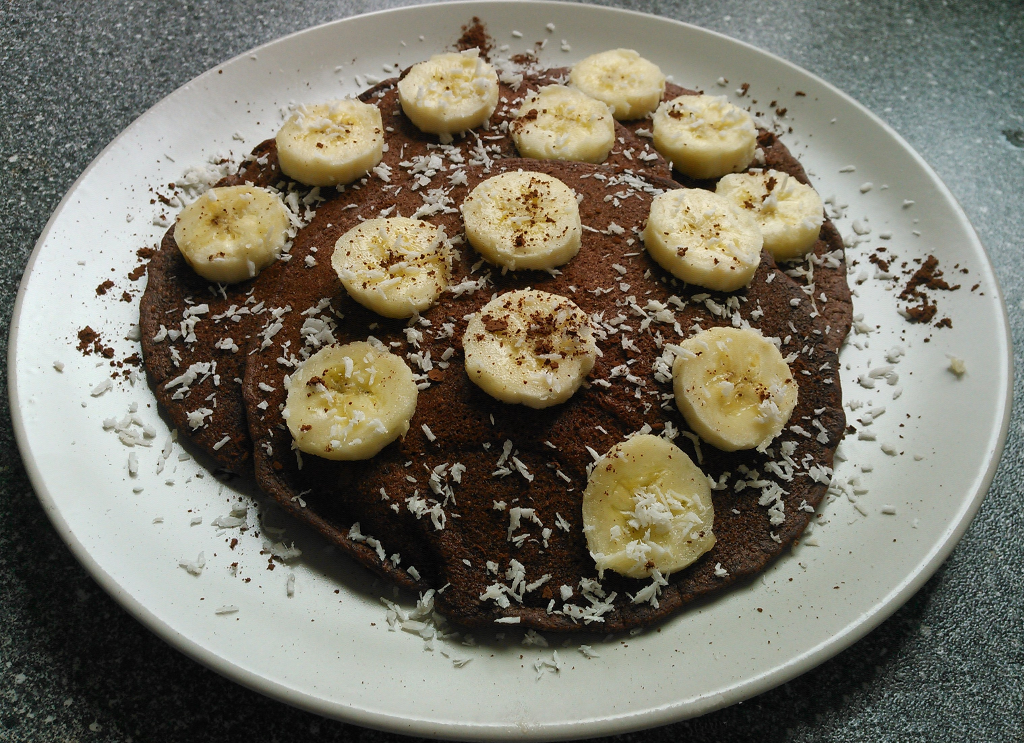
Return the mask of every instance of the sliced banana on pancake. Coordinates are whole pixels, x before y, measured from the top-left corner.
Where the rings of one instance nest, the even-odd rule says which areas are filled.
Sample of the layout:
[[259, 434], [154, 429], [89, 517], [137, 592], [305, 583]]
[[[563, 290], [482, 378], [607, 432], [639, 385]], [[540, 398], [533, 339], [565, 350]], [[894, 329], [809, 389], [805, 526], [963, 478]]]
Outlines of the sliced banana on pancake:
[[687, 567], [714, 546], [716, 539], [713, 532], [714, 510], [708, 479], [685, 452], [663, 438], [651, 435], [636, 435], [616, 445], [594, 465], [583, 496], [582, 515], [587, 545], [599, 571], [608, 569], [632, 578], [647, 578], [656, 570], [664, 576]]
[[751, 215], [728, 200], [711, 192], [700, 189], [676, 189], [660, 194], [653, 199], [643, 236], [645, 247], [652, 258], [673, 275], [686, 282], [718, 291], [734, 291], [747, 285], [753, 277], [760, 262], [762, 239], [758, 226]]
[[467, 237], [472, 246], [490, 263], [510, 269], [550, 269], [567, 263], [580, 250], [582, 230], [578, 204], [574, 191], [559, 179], [539, 172], [511, 171], [490, 178], [478, 184], [464, 201], [461, 207]]
[[455, 253], [442, 228], [423, 220], [395, 217], [372, 219], [361, 223], [344, 234], [336, 242], [332, 258], [332, 265], [349, 295], [362, 305], [386, 318], [406, 318], [425, 310], [434, 303], [449, 283]]
[[183, 257], [198, 274], [207, 280], [230, 284], [252, 278], [278, 258], [288, 240], [291, 225], [287, 209], [280, 198], [264, 189], [249, 185], [210, 188], [180, 212], [174, 228], [174, 238]]
[[463, 337], [466, 370], [469, 378], [489, 395], [504, 402], [522, 404], [535, 409], [550, 407], [566, 401], [574, 394], [594, 365], [598, 352], [588, 315], [567, 297], [527, 288], [498, 295], [471, 317]]
[[631, 120], [643, 118], [656, 109], [665, 91], [665, 77], [658, 66], [631, 49], [615, 49], [589, 56], [574, 65], [570, 73], [570, 84], [591, 97], [606, 103], [616, 120]]
[[778, 348], [757, 330], [719, 327], [703, 331], [682, 342], [673, 366], [673, 379], [676, 404], [690, 427], [701, 439], [724, 451], [733, 451], [767, 447], [789, 420], [798, 398], [798, 386]]
[[675, 169], [688, 176], [698, 179], [715, 178], [745, 169], [754, 158], [757, 138], [757, 132], [751, 115], [722, 97], [703, 95], [684, 95], [661, 104], [653, 115], [653, 141], [656, 149], [672, 162]]
[[563, 160], [601, 163], [606, 159], [615, 142], [615, 122], [610, 110], [606, 104], [590, 97], [579, 90], [560, 85], [549, 85], [536, 90], [523, 101], [511, 126], [512, 137], [520, 156], [545, 160]]
[[815, 190], [783, 172], [768, 170], [754, 173], [728, 174], [719, 181], [716, 192], [752, 214], [759, 225], [764, 241], [764, 248], [778, 260], [786, 260], [799, 257], [812, 250], [819, 236], [824, 217], [822, 200]]
[[297, 109], [281, 128], [276, 137], [279, 165], [284, 174], [302, 183], [313, 186], [334, 186], [348, 184], [362, 177], [380, 162], [383, 154], [384, 134], [381, 115], [376, 106], [353, 99], [345, 99], [322, 104], [303, 106]]
[[366, 342], [359, 341], [342, 346], [332, 346], [322, 349], [300, 365], [287, 379], [287, 398], [283, 414], [296, 446], [303, 452], [334, 460], [366, 460], [408, 431], [410, 420], [415, 411], [418, 391], [410, 369], [400, 357]]
[[398, 83], [399, 96], [403, 112], [421, 131], [441, 136], [442, 141], [451, 141], [452, 135], [480, 126], [490, 118], [498, 102], [498, 81], [496, 72], [474, 49], [458, 53], [437, 54], [426, 61], [412, 66], [408, 72]]

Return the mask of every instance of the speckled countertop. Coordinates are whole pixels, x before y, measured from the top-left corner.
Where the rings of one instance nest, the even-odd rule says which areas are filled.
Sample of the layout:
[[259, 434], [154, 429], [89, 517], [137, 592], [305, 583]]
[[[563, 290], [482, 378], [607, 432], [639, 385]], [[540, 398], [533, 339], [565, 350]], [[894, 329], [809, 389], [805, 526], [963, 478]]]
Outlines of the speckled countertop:
[[[902, 135], [940, 175], [963, 206], [991, 257], [1003, 289], [1016, 349], [1024, 338], [1024, 262], [1019, 258], [1024, 222], [1024, 5], [1015, 0], [964, 3], [915, 1], [786, 0], [756, 9], [743, 2], [666, 2], [608, 3], [686, 21], [749, 42], [803, 67], [858, 99]], [[793, 681], [744, 703], [691, 721], [622, 737], [650, 741], [1024, 741], [1024, 488], [1020, 466], [1024, 433], [1018, 377], [1009, 439], [992, 488], [959, 546], [928, 583], [885, 623], [838, 656]], [[21, 465], [5, 396], [0, 402], [0, 741], [390, 740], [399, 737], [330, 721], [261, 697], [207, 670], [159, 640], [101, 591], [73, 558], [45, 517]], [[75, 3], [6, 1], [0, 5], [0, 307], [3, 351], [19, 281], [37, 238], [64, 193], [106, 144], [155, 102], [206, 69], [254, 46], [311, 25], [402, 3], [241, 1], [218, 4], [164, 0]]]

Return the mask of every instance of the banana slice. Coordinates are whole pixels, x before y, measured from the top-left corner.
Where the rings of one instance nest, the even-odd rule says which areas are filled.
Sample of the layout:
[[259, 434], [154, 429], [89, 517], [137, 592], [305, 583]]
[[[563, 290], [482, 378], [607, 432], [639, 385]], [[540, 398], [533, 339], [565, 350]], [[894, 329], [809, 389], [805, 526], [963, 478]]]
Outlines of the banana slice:
[[279, 197], [261, 188], [249, 185], [211, 188], [181, 211], [174, 227], [174, 239], [184, 258], [199, 275], [210, 281], [234, 283], [252, 278], [278, 258], [289, 237], [290, 221], [287, 209]]
[[332, 265], [350, 296], [365, 307], [385, 317], [394, 318], [408, 318], [431, 307], [449, 283], [455, 253], [442, 228], [422, 220], [398, 217], [367, 220], [342, 235], [335, 244]]
[[313, 186], [334, 186], [348, 184], [362, 177], [380, 162], [383, 155], [384, 135], [381, 114], [376, 106], [352, 99], [345, 99], [323, 104], [299, 107], [286, 122], [276, 136], [279, 164], [284, 174], [302, 183]]
[[763, 172], [725, 175], [719, 182], [715, 192], [752, 214], [759, 225], [764, 241], [764, 248], [778, 260], [786, 260], [802, 256], [811, 250], [818, 239], [824, 216], [822, 200], [815, 190], [782, 172], [768, 170]]
[[695, 179], [709, 179], [745, 169], [754, 158], [757, 132], [751, 114], [727, 102], [726, 98], [704, 95], [683, 95], [660, 105], [653, 116], [653, 141], [656, 149], [671, 161], [676, 170]]
[[711, 192], [698, 189], [674, 189], [653, 198], [643, 237], [646, 249], [653, 259], [676, 277], [686, 282], [718, 291], [734, 291], [749, 284], [760, 262], [762, 238], [756, 223], [751, 215], [728, 200]]
[[400, 357], [362, 341], [322, 349], [300, 365], [286, 381], [287, 397], [283, 415], [297, 447], [301, 451], [332, 460], [367, 460], [408, 431], [411, 418], [415, 411], [418, 393], [411, 370]]
[[798, 386], [779, 350], [757, 330], [720, 327], [700, 332], [680, 344], [682, 349], [673, 366], [673, 379], [676, 404], [690, 427], [703, 440], [724, 451], [732, 451], [756, 448], [763, 450], [781, 431], [790, 418], [798, 397]]
[[709, 482], [704, 474], [682, 450], [663, 438], [651, 435], [636, 435], [612, 448], [593, 468], [583, 496], [582, 514], [587, 545], [599, 571], [609, 569], [631, 578], [647, 578], [656, 570], [664, 576], [687, 567], [712, 548], [716, 541], [713, 531], [714, 511]]
[[451, 136], [481, 125], [489, 119], [498, 102], [498, 81], [496, 71], [479, 56], [477, 49], [462, 52], [436, 55], [428, 60], [412, 66], [407, 74], [398, 83], [399, 98], [405, 115], [423, 132], [440, 135], [443, 140], [451, 141]]
[[511, 127], [513, 140], [521, 157], [549, 160], [564, 160], [600, 163], [606, 159], [615, 142], [615, 124], [610, 110], [606, 104], [590, 97], [578, 90], [559, 85], [550, 85], [539, 89], [526, 98], [517, 113]]
[[594, 365], [598, 352], [589, 318], [575, 303], [564, 297], [536, 290], [527, 289], [514, 291], [497, 296], [471, 317], [463, 337], [466, 370], [470, 379], [492, 397], [507, 403], [518, 403], [537, 409], [549, 407], [566, 401], [574, 394]]
[[510, 269], [550, 269], [567, 263], [580, 250], [582, 230], [578, 204], [574, 191], [557, 178], [538, 172], [511, 171], [490, 178], [478, 184], [464, 201], [461, 207], [467, 237], [472, 246], [489, 262]]
[[569, 80], [572, 85], [591, 97], [604, 102], [609, 106], [615, 119], [622, 120], [641, 119], [656, 109], [665, 91], [665, 78], [659, 67], [630, 49], [616, 49], [589, 56], [572, 67]]

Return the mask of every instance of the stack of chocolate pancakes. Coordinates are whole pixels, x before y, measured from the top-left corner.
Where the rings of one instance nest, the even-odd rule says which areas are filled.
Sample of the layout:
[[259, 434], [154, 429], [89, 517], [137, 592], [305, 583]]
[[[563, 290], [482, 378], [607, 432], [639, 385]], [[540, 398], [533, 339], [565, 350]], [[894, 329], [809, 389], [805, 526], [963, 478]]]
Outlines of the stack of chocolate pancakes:
[[[680, 283], [648, 257], [640, 237], [653, 195], [681, 186], [713, 187], [674, 174], [641, 131], [649, 122], [617, 123], [617, 144], [603, 165], [519, 159], [508, 133], [508, 121], [528, 90], [563, 77], [555, 70], [528, 75], [516, 90], [502, 83], [501, 101], [489, 124], [447, 145], [419, 131], [402, 115], [394, 80], [383, 82], [360, 97], [380, 107], [388, 144], [382, 165], [353, 186], [310, 192], [280, 176], [273, 139], [260, 145], [238, 172], [219, 185], [248, 182], [301, 192], [316, 213], [298, 232], [288, 255], [249, 282], [227, 286], [211, 284], [191, 272], [169, 231], [149, 267], [149, 283], [141, 305], [142, 346], [151, 384], [171, 423], [219, 467], [254, 478], [276, 502], [368, 568], [407, 589], [437, 589], [435, 607], [451, 620], [465, 626], [488, 626], [499, 620], [542, 630], [614, 631], [646, 625], [760, 570], [797, 540], [826, 492], [834, 454], [845, 427], [836, 355], [851, 322], [840, 237], [827, 219], [813, 252], [790, 277], [766, 252], [749, 287], [726, 294]], [[667, 434], [713, 481], [715, 547], [652, 592], [649, 581], [597, 573], [583, 534], [581, 500], [593, 458], [640, 430]], [[408, 361], [420, 391], [409, 432], [369, 460], [342, 463], [296, 452], [281, 414], [287, 374], [319, 347], [372, 338]], [[799, 400], [787, 427], [765, 452], [721, 452], [692, 434], [673, 403], [669, 346], [707, 328], [743, 324], [780, 340], [799, 388]], [[565, 403], [541, 410], [496, 401], [468, 380], [460, 343], [469, 318], [497, 293], [529, 287], [568, 297], [591, 317], [601, 354], [583, 386]], [[538, 171], [559, 178], [578, 194], [584, 230], [580, 252], [557, 271], [502, 271], [484, 262], [464, 239], [459, 205], [477, 183], [508, 170]], [[361, 221], [385, 215], [421, 218], [444, 228], [458, 252], [449, 288], [435, 305], [411, 320], [392, 320], [375, 314], [348, 297], [330, 262], [336, 240]], [[772, 133], [759, 133], [766, 165], [808, 182], [802, 168]], [[683, 93], [669, 84], [666, 99]]]

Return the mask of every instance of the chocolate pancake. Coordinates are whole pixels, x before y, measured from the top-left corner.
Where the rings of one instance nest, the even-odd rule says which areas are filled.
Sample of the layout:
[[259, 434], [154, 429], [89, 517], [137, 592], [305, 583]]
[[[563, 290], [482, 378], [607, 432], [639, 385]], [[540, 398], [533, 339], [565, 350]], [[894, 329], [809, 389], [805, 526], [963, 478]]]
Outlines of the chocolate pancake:
[[[240, 388], [235, 380], [241, 378], [252, 335], [276, 321], [273, 312], [281, 307], [265, 289], [280, 266], [273, 266], [254, 280], [224, 287], [207, 281], [194, 273], [178, 252], [172, 229], [167, 232], [158, 251], [148, 266], [148, 284], [139, 309], [144, 361], [159, 402], [177, 431], [222, 468], [238, 474], [251, 474], [251, 451]], [[405, 190], [420, 193], [420, 210], [446, 209], [434, 197], [468, 162], [485, 166], [498, 159], [518, 156], [507, 127], [522, 99], [533, 89], [562, 80], [559, 75], [528, 69], [525, 74], [503, 75], [497, 108], [487, 125], [442, 145], [437, 136], [420, 132], [401, 111], [396, 78], [385, 80], [359, 96], [380, 109], [388, 147], [379, 166], [348, 191], [361, 189], [388, 194]], [[237, 174], [221, 180], [218, 187], [246, 183], [308, 193], [310, 189], [283, 177], [278, 169], [276, 145], [273, 139], [261, 143]], [[628, 172], [669, 174], [670, 166], [648, 143], [617, 123], [617, 141], [606, 162], [614, 168]], [[334, 198], [336, 189], [322, 189], [323, 197]], [[208, 311], [191, 314], [204, 303]]]
[[[149, 380], [157, 399], [174, 427], [200, 450], [211, 456], [220, 468], [239, 474], [252, 472], [251, 448], [240, 385], [251, 335], [263, 322], [266, 298], [260, 290], [259, 278], [227, 286], [211, 283], [194, 272], [182, 256], [174, 240], [174, 227], [168, 230], [147, 268], [147, 286], [140, 303], [141, 346]], [[259, 145], [235, 175], [222, 179], [217, 186], [237, 185], [248, 182], [264, 187], [280, 181], [273, 141]]]
[[[816, 311], [825, 318], [824, 330], [827, 342], [835, 351], [840, 348], [850, 329], [852, 322], [852, 299], [846, 276], [847, 272], [843, 242], [837, 229], [826, 216], [818, 240], [806, 256], [785, 263], [782, 268], [804, 288]], [[802, 183], [813, 187], [803, 167], [775, 133], [759, 127], [757, 141], [761, 154], [752, 167], [770, 169], [786, 173]], [[718, 179], [696, 180], [672, 169], [672, 178], [685, 187], [715, 190]], [[669, 101], [682, 95], [695, 95], [699, 92], [667, 82], [663, 101]], [[621, 122], [624, 127], [634, 132], [652, 129], [650, 119]], [[551, 70], [549, 74], [569, 74], [566, 70]]]
[[[803, 290], [780, 270], [766, 252], [749, 288], [726, 295], [679, 283], [647, 256], [638, 237], [654, 193], [677, 186], [670, 180], [644, 180], [604, 166], [509, 159], [497, 161], [489, 169], [466, 167], [465, 182], [446, 187], [445, 210], [423, 216], [457, 238], [463, 231], [457, 207], [472, 187], [487, 177], [511, 169], [535, 170], [560, 178], [582, 196], [583, 248], [558, 272], [503, 272], [488, 266], [463, 242], [449, 291], [421, 317], [408, 322], [381, 318], [348, 298], [329, 261], [336, 239], [362, 220], [386, 214], [407, 216], [421, 209], [422, 198], [407, 189], [396, 196], [351, 192], [321, 206], [312, 222], [296, 237], [292, 260], [276, 273], [275, 302], [291, 307], [269, 345], [250, 354], [244, 387], [258, 482], [284, 508], [314, 526], [362, 562], [404, 586], [439, 588], [435, 606], [450, 619], [468, 627], [510, 622], [542, 630], [610, 631], [648, 624], [762, 569], [798, 538], [826, 491], [833, 456], [845, 426], [835, 353]], [[716, 547], [662, 585], [596, 572], [582, 529], [581, 500], [589, 463], [631, 433], [648, 430], [671, 437], [714, 481]], [[418, 375], [420, 394], [409, 432], [368, 461], [337, 462], [295, 453], [279, 410], [286, 399], [284, 378], [298, 362], [325, 344], [366, 340], [370, 335], [404, 358]], [[701, 442], [688, 430], [673, 402], [668, 344], [681, 341], [700, 328], [731, 324], [758, 328], [778, 339], [799, 384], [799, 402], [787, 428], [766, 452], [723, 453]], [[562, 405], [536, 410], [495, 401], [467, 379], [460, 342], [469, 317], [496, 293], [530, 287], [569, 297], [593, 318], [602, 354], [583, 388]]]
[[[383, 159], [384, 167], [374, 170], [378, 175], [382, 170], [391, 181], [408, 176], [419, 182], [418, 188], [436, 188], [438, 184], [428, 184], [419, 176], [443, 168], [451, 170], [466, 164], [486, 167], [492, 160], [520, 156], [508, 131], [524, 98], [530, 93], [543, 86], [564, 82], [566, 70], [541, 70], [527, 69], [513, 75], [503, 74], [499, 75], [499, 102], [487, 125], [456, 137], [449, 144], [442, 144], [438, 136], [421, 132], [402, 111], [398, 93], [398, 81], [409, 72], [406, 68], [399, 77], [383, 81], [359, 96], [360, 100], [376, 104], [380, 110], [388, 147]], [[655, 150], [650, 140], [638, 136], [631, 130], [616, 121], [616, 141], [604, 165], [620, 170], [655, 176], [667, 176], [672, 172], [669, 162]], [[433, 164], [423, 159], [432, 155], [437, 157]], [[390, 190], [398, 190], [397, 180]]]
[[[819, 237], [812, 250], [805, 257], [785, 262], [782, 267], [788, 274], [804, 287], [809, 299], [814, 302], [816, 311], [825, 319], [826, 340], [836, 351], [840, 348], [851, 328], [853, 311], [852, 298], [847, 279], [844, 244], [838, 230], [827, 216], [823, 223]], [[761, 129], [758, 135], [758, 145], [764, 153], [765, 167], [786, 173], [803, 183], [813, 187], [803, 167], [774, 133]]]

